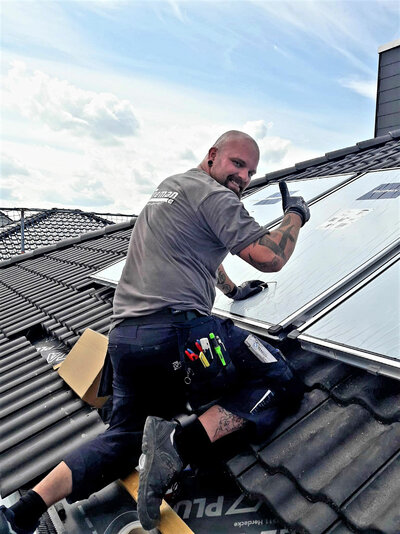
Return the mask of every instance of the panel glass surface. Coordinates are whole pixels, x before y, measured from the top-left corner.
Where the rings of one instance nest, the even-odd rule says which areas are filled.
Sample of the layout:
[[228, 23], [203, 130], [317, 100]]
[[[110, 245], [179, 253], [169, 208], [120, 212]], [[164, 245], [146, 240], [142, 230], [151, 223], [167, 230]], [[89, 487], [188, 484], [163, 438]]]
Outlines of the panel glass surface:
[[305, 329], [303, 333], [323, 341], [327, 341], [366, 351], [377, 353], [381, 355], [400, 360], [400, 262], [398, 261], [374, 279], [311, 326]]
[[[249, 213], [260, 224], [264, 225], [282, 216], [282, 211], [281, 196], [278, 184], [271, 184], [243, 199], [243, 203]], [[315, 179], [288, 181], [287, 183], [290, 194], [294, 196], [301, 196], [308, 202], [318, 196], [330, 189], [344, 182], [350, 178], [351, 174], [343, 174]]]
[[125, 264], [126, 258], [125, 258], [91, 275], [90, 277], [102, 282], [102, 284], [107, 285], [111, 287], [116, 287], [121, 276], [123, 268]]
[[[235, 302], [218, 292], [214, 309], [231, 313], [271, 325], [284, 324], [291, 321], [299, 310], [395, 241], [398, 237], [398, 228], [400, 204], [395, 184], [400, 182], [400, 171], [396, 169], [385, 171], [371, 172], [355, 180], [322, 199], [311, 206], [311, 219], [301, 230], [296, 248], [292, 257], [279, 273], [261, 273], [238, 257], [228, 256], [224, 262], [225, 269], [234, 282], [239, 284], [247, 280], [258, 279], [268, 283], [269, 287], [261, 293], [249, 299]], [[269, 217], [269, 205], [264, 205], [265, 214], [257, 220], [263, 224], [275, 217], [275, 212]], [[378, 187], [382, 194], [375, 194]], [[391, 184], [385, 190], [384, 184]], [[300, 183], [298, 192], [302, 194]]]

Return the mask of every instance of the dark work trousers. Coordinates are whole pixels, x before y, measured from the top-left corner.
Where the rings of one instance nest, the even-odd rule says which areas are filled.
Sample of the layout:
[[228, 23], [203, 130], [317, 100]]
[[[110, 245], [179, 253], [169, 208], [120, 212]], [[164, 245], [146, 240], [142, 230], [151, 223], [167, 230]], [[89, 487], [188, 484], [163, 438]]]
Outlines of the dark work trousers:
[[277, 360], [270, 363], [263, 363], [247, 347], [244, 341], [250, 333], [235, 326], [230, 319], [223, 320], [212, 316], [179, 324], [175, 323], [132, 325], [122, 323], [111, 330], [109, 338], [109, 351], [113, 372], [112, 384], [113, 408], [109, 427], [106, 431], [68, 455], [64, 460], [72, 472], [73, 490], [67, 501], [73, 502], [87, 497], [116, 479], [125, 477], [136, 467], [141, 451], [142, 430], [147, 416], [154, 415], [168, 419], [187, 411], [188, 394], [191, 406], [199, 404], [190, 386], [186, 385], [184, 380], [187, 375], [184, 352], [188, 330], [193, 324], [204, 323], [205, 332], [213, 331], [221, 337], [234, 366], [234, 371], [214, 388], [213, 378], [204, 384], [201, 402], [218, 404], [230, 412], [248, 420], [247, 429], [256, 437], [262, 437], [276, 425], [283, 415], [296, 409], [303, 394], [302, 384], [296, 379], [279, 351], [264, 341], [260, 341]]

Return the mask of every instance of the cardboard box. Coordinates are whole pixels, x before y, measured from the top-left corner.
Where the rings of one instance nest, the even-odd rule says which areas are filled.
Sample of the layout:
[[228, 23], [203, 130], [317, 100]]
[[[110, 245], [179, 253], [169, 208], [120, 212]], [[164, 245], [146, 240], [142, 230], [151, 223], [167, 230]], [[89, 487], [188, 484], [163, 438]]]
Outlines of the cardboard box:
[[92, 406], [99, 408], [104, 404], [108, 397], [97, 397], [97, 393], [108, 345], [108, 338], [105, 336], [90, 329], [86, 329], [68, 354], [66, 358], [61, 364], [58, 371], [59, 374], [64, 380], [79, 396], [83, 400]]

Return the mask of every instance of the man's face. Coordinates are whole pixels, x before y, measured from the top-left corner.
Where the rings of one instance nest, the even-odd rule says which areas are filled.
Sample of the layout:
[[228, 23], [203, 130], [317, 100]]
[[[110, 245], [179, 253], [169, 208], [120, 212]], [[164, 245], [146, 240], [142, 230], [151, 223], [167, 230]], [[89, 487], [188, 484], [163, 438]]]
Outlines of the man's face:
[[210, 152], [210, 157], [213, 161], [213, 165], [210, 169], [210, 175], [218, 182], [234, 192], [240, 199], [242, 193], [249, 184], [252, 176], [256, 173], [259, 157], [258, 151], [253, 142], [245, 139], [234, 139], [227, 142], [218, 149], [213, 148]]

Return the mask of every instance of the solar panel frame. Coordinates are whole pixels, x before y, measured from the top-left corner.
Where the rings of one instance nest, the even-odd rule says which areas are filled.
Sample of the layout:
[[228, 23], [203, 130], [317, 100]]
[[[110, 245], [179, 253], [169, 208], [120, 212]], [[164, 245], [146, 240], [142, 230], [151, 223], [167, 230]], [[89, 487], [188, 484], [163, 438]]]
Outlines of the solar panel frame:
[[[328, 305], [360, 280], [369, 275], [382, 261], [382, 257], [386, 256], [397, 243], [394, 241], [378, 252], [359, 264], [338, 281], [292, 312], [277, 321], [262, 319], [254, 314], [252, 317], [244, 316], [240, 309], [241, 303], [227, 303], [225, 307], [219, 305], [221, 300], [226, 301], [225, 297], [219, 296], [212, 312], [223, 317], [229, 317], [238, 323], [255, 325], [258, 330], [262, 329], [264, 324], [264, 333], [269, 337], [285, 337], [289, 327], [297, 327], [322, 308]], [[377, 181], [381, 178], [379, 173], [385, 173], [382, 178], [385, 179], [387, 173], [399, 172], [398, 167], [390, 169], [382, 169], [364, 172], [352, 177], [339, 187], [332, 188], [329, 193], [321, 196], [318, 201], [355, 182], [369, 175], [372, 177], [365, 182], [366, 187], [370, 187], [371, 182]], [[271, 276], [266, 281], [263, 275], [269, 273], [258, 273], [254, 276], [250, 270], [257, 271], [247, 266], [247, 279], [254, 278], [260, 278], [269, 283]], [[265, 300], [268, 306], [268, 295], [265, 297], [261, 294], [252, 298], [259, 299], [258, 307], [262, 305], [261, 299]], [[229, 276], [232, 276], [229, 265], [225, 267]], [[279, 274], [273, 273], [274, 277], [279, 280]], [[241, 262], [240, 258], [233, 261]], [[269, 228], [273, 225], [265, 225]]]
[[[297, 329], [289, 333], [288, 337], [292, 339], [298, 339], [303, 349], [308, 350], [336, 359], [338, 359], [377, 374], [383, 374], [400, 380], [400, 359], [395, 357], [345, 343], [343, 339], [341, 343], [337, 335], [331, 337], [327, 327], [326, 339], [312, 333], [312, 326], [323, 318], [330, 316], [331, 312], [340, 308], [342, 304], [347, 303], [347, 305], [352, 303], [352, 297], [360, 292], [371, 284], [386, 272], [397, 265], [400, 259], [400, 239], [395, 247], [392, 251], [391, 257], [384, 263], [368, 276], [361, 281], [354, 287]], [[364, 312], [364, 317], [367, 312]]]

